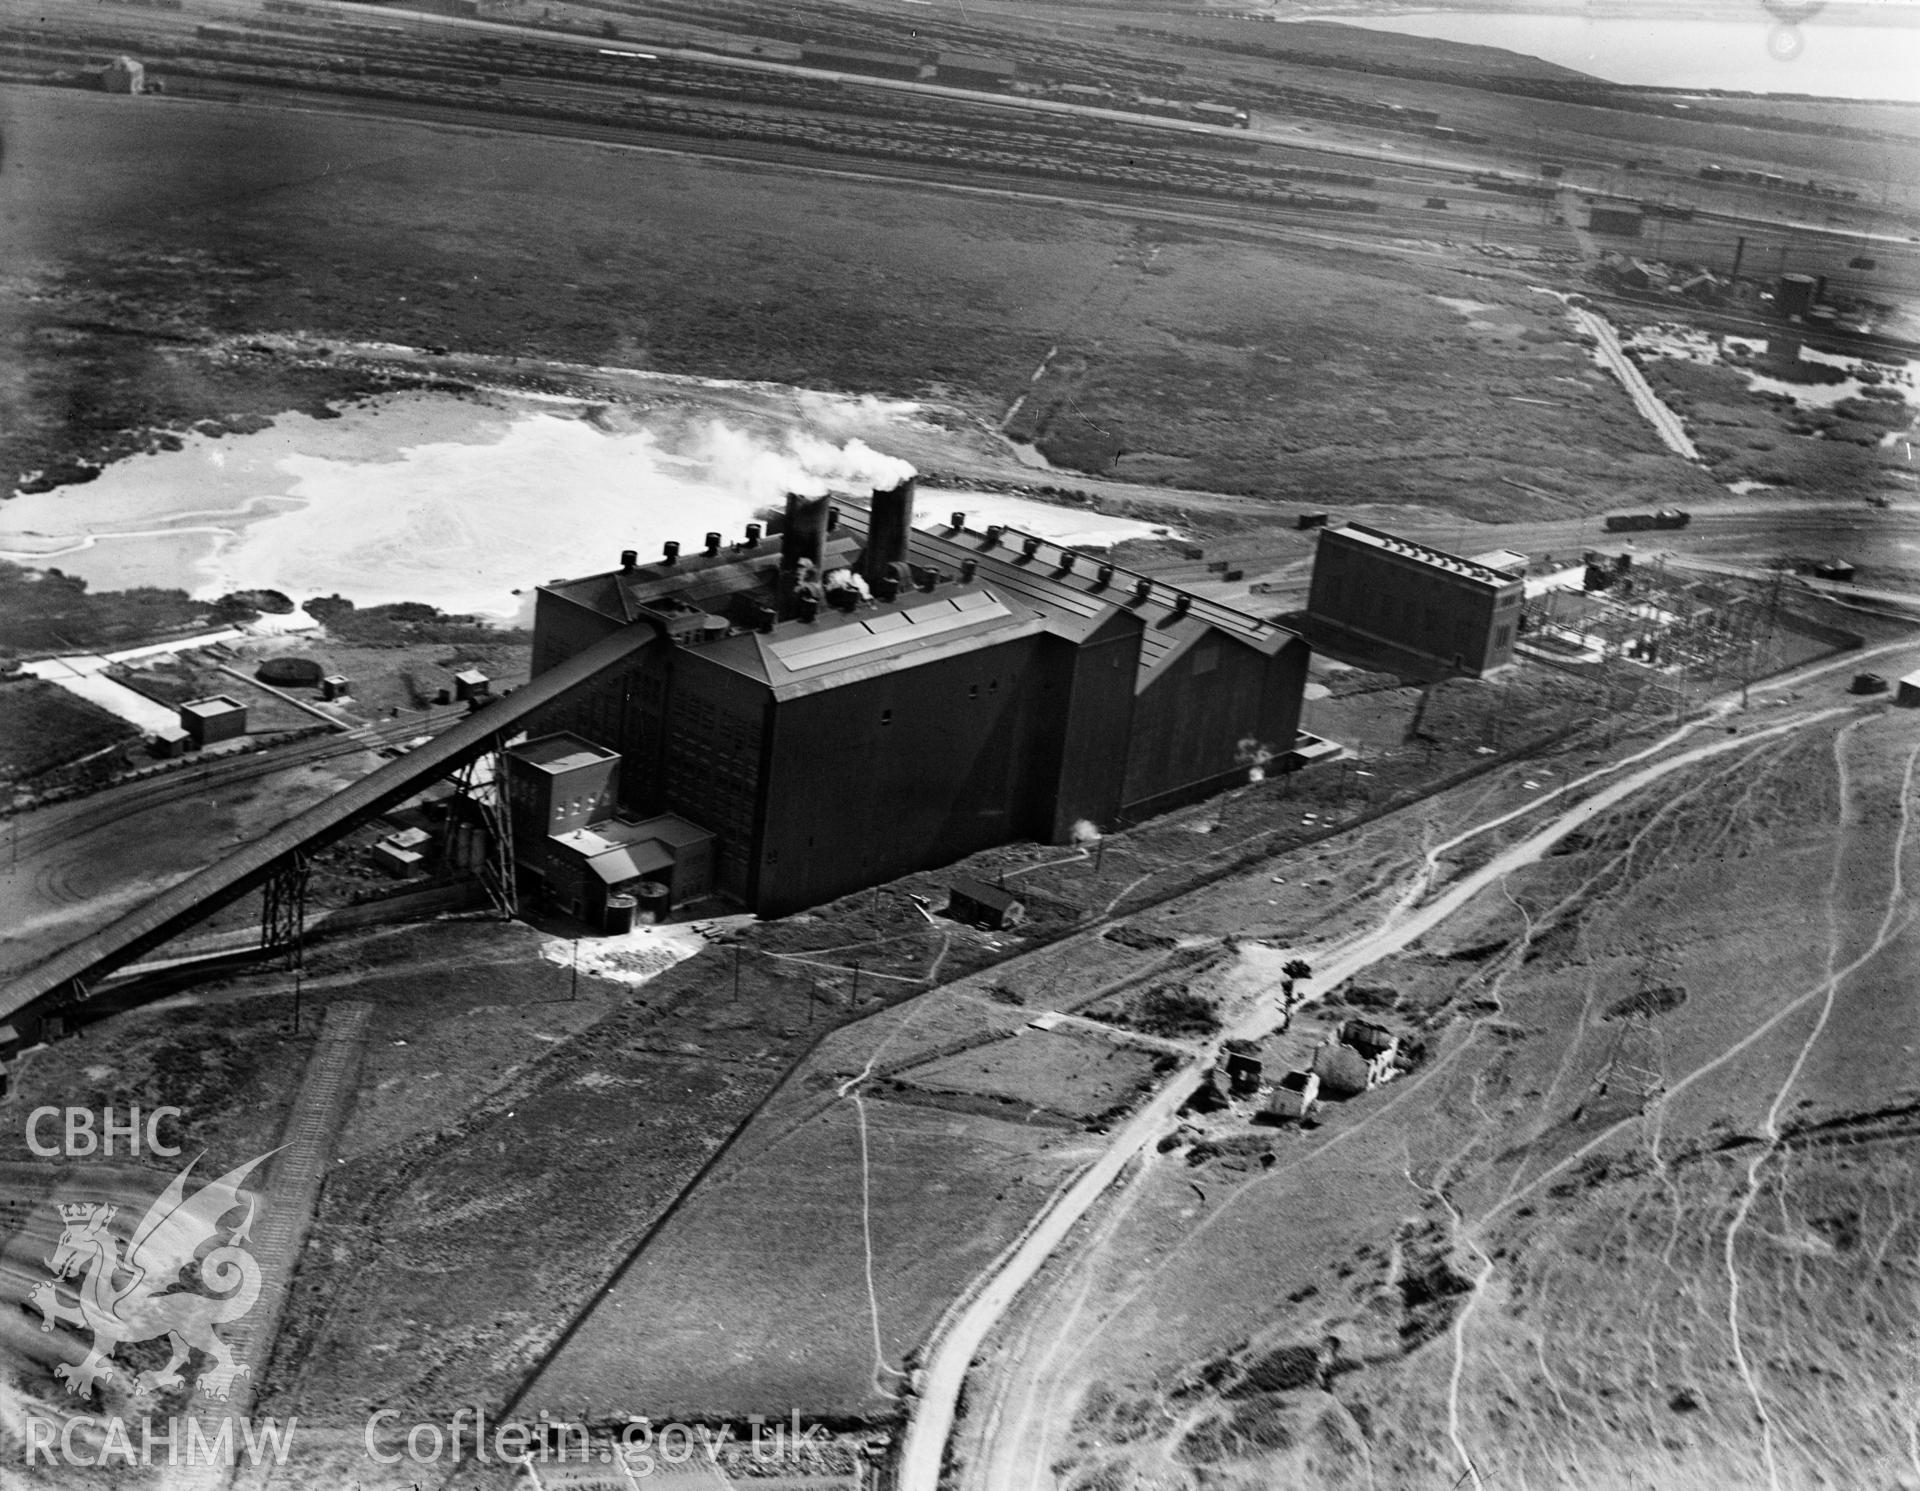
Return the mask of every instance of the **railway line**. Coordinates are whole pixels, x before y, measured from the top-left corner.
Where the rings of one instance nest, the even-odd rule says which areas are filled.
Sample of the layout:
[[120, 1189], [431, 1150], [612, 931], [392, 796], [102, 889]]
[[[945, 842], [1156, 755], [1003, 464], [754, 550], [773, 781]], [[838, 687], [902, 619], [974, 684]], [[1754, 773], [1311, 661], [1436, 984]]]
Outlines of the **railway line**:
[[71, 802], [15, 812], [0, 834], [7, 853], [31, 852], [113, 824], [123, 824], [129, 816], [199, 796], [209, 791], [247, 784], [288, 770], [325, 763], [381, 749], [423, 734], [435, 734], [460, 718], [448, 711], [440, 720], [404, 719], [361, 727], [345, 735], [330, 735], [311, 742], [271, 748], [247, 755], [222, 758], [108, 788]]
[[[803, 146], [744, 140], [720, 140], [647, 129], [641, 122], [620, 125], [556, 119], [454, 105], [348, 96], [308, 89], [210, 84], [175, 90], [184, 99], [210, 103], [261, 103], [436, 125], [599, 143], [625, 149], [700, 157], [722, 163], [797, 170], [839, 178], [1044, 202], [1075, 208], [1109, 209], [1168, 222], [1256, 232], [1384, 252], [1414, 252], [1421, 241], [1483, 237], [1490, 229], [1473, 200], [1459, 196], [1455, 210], [1402, 207], [1370, 214], [1316, 207], [1309, 202], [1263, 203], [1162, 189], [1132, 188], [1015, 172], [859, 157]], [[1568, 246], [1564, 228], [1505, 218], [1491, 229], [1503, 244], [1560, 252]], [[1488, 211], [1511, 203], [1498, 198], [1484, 204]], [[1398, 238], [1413, 240], [1415, 248], [1393, 241]]]

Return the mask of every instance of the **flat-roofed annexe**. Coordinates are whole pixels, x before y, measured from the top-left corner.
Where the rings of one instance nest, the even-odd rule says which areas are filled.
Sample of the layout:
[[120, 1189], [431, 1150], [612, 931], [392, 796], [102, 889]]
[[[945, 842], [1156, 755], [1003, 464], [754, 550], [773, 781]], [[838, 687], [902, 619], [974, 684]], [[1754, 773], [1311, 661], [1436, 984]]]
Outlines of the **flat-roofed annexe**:
[[1288, 630], [1021, 533], [912, 528], [910, 488], [876, 495], [875, 506], [789, 504], [799, 535], [723, 546], [713, 534], [704, 552], [540, 588], [536, 604], [535, 674], [624, 626], [651, 625], [658, 639], [539, 724], [619, 751], [621, 810], [633, 816], [672, 812], [715, 833], [714, 884], [762, 914], [780, 914], [1017, 838], [1065, 842], [1082, 819], [1106, 830], [1245, 781], [1249, 767], [1294, 745], [1307, 656], [1305, 642]]
[[1348, 633], [1415, 654], [1451, 669], [1477, 676], [1512, 661], [1525, 582], [1511, 573], [1357, 523], [1320, 529], [1307, 609], [1314, 628]]

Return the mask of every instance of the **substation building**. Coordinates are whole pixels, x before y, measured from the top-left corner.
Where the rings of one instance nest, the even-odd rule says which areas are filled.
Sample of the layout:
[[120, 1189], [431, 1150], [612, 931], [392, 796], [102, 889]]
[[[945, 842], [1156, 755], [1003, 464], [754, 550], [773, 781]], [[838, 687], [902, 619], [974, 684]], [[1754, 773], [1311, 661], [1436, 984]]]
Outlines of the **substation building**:
[[1456, 673], [1478, 676], [1512, 662], [1526, 584], [1514, 563], [1525, 558], [1500, 551], [1478, 559], [1464, 558], [1357, 523], [1320, 530], [1309, 592], [1308, 613], [1315, 635], [1348, 636], [1389, 647]]
[[[713, 889], [764, 915], [781, 915], [1016, 839], [1064, 842], [1151, 816], [1249, 780], [1249, 771], [1295, 746], [1309, 652], [1296, 632], [1065, 547], [998, 526], [975, 532], [958, 513], [943, 527], [916, 529], [912, 481], [873, 494], [870, 505], [791, 496], [777, 535], [750, 524], [741, 543], [708, 533], [703, 549], [644, 564], [629, 550], [616, 571], [538, 588], [532, 670], [536, 676], [622, 628], [650, 627], [654, 640], [538, 718], [535, 739], [508, 757], [516, 856], [525, 870], [590, 907], [595, 886], [555, 857], [586, 861], [601, 887], [629, 866], [598, 846], [619, 837], [633, 867], [680, 901]], [[561, 840], [583, 829], [595, 841], [568, 848]]]

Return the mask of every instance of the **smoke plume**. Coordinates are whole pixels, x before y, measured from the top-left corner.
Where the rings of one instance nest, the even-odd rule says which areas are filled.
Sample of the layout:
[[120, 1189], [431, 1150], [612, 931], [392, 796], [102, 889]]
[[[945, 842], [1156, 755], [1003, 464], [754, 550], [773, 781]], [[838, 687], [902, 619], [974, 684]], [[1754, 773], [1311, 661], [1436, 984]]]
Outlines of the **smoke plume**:
[[856, 571], [846, 568], [837, 568], [827, 572], [824, 578], [824, 588], [830, 592], [846, 589], [851, 589], [861, 601], [871, 600], [871, 591], [866, 581]]
[[876, 489], [891, 488], [916, 474], [910, 463], [877, 451], [856, 437], [840, 445], [805, 430], [790, 430], [775, 444], [760, 435], [713, 419], [680, 456], [700, 468], [709, 483], [758, 503], [777, 503], [786, 493], [819, 497], [837, 491], [864, 495]]

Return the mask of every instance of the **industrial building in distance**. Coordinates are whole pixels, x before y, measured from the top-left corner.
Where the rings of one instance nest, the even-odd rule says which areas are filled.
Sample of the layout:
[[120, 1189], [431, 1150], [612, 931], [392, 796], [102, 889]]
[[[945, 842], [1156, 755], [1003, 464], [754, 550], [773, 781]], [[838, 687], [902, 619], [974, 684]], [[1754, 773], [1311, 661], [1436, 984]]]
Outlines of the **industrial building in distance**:
[[1449, 671], [1478, 676], [1512, 662], [1525, 586], [1526, 556], [1504, 551], [1467, 559], [1356, 522], [1319, 532], [1309, 592], [1308, 616], [1315, 640], [1348, 637], [1386, 646]]
[[675, 902], [712, 889], [763, 915], [780, 915], [1015, 839], [1061, 842], [1145, 818], [1248, 780], [1250, 770], [1293, 749], [1309, 654], [1294, 631], [1050, 542], [997, 527], [976, 533], [959, 514], [935, 532], [915, 529], [912, 482], [873, 494], [870, 508], [794, 496], [777, 537], [751, 524], [740, 543], [709, 532], [703, 550], [642, 565], [630, 550], [617, 571], [540, 587], [535, 610], [534, 676], [627, 628], [649, 628], [654, 638], [535, 722], [538, 736], [510, 760], [518, 863], [583, 912], [626, 870], [667, 885]]

